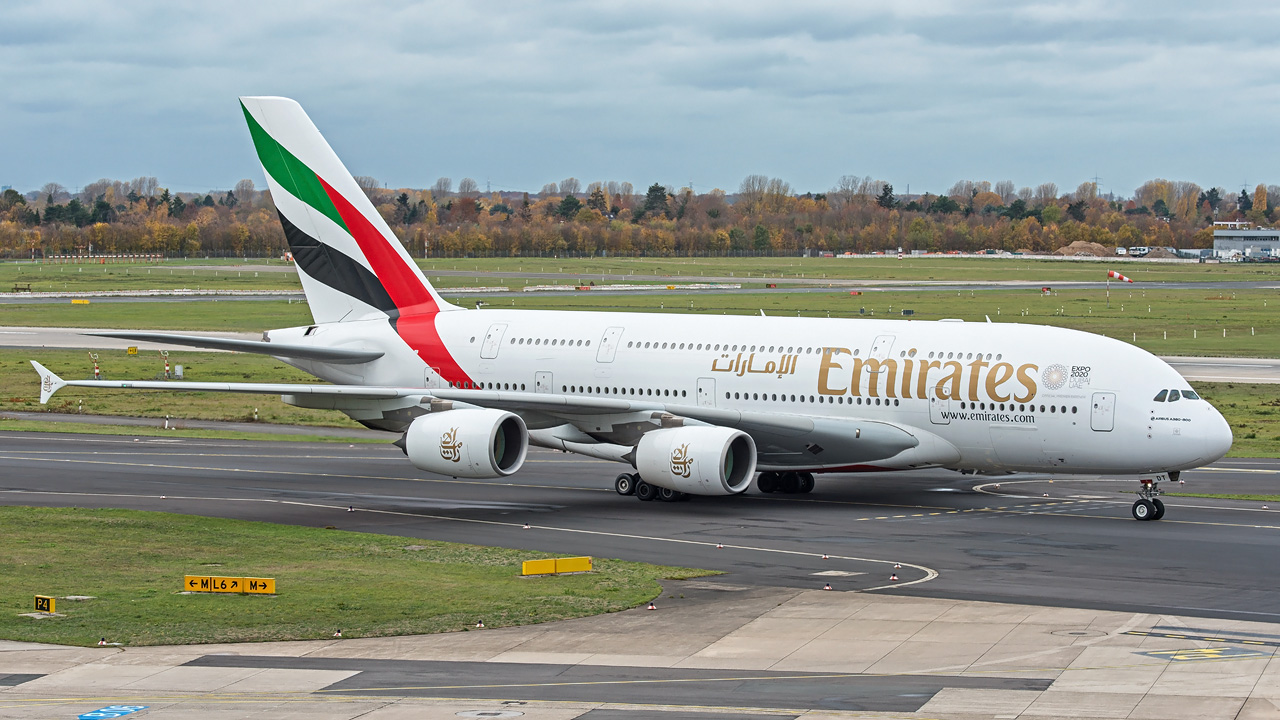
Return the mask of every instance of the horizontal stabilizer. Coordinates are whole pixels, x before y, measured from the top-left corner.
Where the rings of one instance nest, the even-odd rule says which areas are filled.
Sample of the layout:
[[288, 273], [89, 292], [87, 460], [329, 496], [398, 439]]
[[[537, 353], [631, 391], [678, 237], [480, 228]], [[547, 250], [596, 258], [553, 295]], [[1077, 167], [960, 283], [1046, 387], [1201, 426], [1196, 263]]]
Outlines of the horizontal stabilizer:
[[61, 378], [34, 360], [31, 363], [40, 377], [40, 404], [46, 404], [52, 395], [67, 384]]
[[384, 352], [352, 349], [287, 344], [250, 340], [152, 332], [128, 331], [83, 333], [88, 335], [146, 342], [153, 342], [185, 346], [270, 355], [277, 357], [303, 359], [341, 364], [356, 364], [370, 362], [383, 356]]

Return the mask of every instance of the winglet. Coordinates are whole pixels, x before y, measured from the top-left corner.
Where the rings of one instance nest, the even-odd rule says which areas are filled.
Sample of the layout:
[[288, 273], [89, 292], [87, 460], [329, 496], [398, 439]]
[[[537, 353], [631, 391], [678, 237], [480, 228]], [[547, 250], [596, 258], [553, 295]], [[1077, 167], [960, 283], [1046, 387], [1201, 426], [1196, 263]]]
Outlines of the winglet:
[[40, 403], [45, 405], [53, 394], [66, 385], [64, 380], [37, 362], [32, 359], [31, 364], [40, 376]]

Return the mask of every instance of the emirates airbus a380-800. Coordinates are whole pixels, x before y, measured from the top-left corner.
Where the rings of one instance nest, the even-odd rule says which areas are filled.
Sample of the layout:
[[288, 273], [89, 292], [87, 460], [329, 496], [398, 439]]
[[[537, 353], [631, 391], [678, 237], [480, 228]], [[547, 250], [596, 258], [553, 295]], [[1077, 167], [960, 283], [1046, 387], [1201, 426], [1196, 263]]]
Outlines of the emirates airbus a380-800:
[[1024, 324], [671, 315], [633, 313], [466, 309], [448, 304], [432, 287], [300, 106], [288, 98], [246, 97], [240, 102], [313, 315], [314, 325], [265, 331], [260, 342], [143, 332], [108, 333], [114, 337], [267, 354], [317, 376], [324, 384], [66, 381], [33, 361], [42, 379], [42, 403], [63, 386], [280, 394], [289, 405], [340, 410], [365, 425], [404, 433], [397, 443], [420, 470], [456, 477], [495, 478], [519, 472], [530, 444], [625, 463], [631, 468], [614, 479], [616, 492], [646, 500], [739, 494], [755, 480], [761, 492], [805, 493], [814, 488], [814, 474], [940, 468], [986, 474], [1017, 472], [1131, 475], [1140, 481], [1133, 516], [1146, 521], [1163, 516], [1158, 482], [1223, 457], [1233, 441], [1227, 421], [1166, 363], [1133, 345], [1083, 332]]

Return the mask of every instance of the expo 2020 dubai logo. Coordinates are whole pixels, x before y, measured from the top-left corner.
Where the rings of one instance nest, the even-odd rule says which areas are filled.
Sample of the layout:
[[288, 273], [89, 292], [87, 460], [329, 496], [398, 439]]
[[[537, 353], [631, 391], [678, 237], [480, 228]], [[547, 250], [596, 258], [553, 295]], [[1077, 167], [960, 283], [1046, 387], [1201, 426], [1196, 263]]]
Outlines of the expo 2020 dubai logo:
[[1045, 388], [1051, 390], [1056, 390], [1061, 388], [1066, 384], [1067, 378], [1067, 371], [1066, 367], [1060, 364], [1052, 364], [1045, 368], [1042, 374], [1042, 381]]

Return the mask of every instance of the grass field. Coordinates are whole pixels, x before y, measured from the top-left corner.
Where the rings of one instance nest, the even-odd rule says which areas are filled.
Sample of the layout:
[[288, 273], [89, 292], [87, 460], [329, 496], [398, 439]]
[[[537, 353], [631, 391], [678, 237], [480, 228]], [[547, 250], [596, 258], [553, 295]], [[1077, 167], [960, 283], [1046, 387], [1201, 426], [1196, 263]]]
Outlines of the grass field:
[[107, 264], [59, 264], [0, 262], [0, 291], [11, 291], [14, 285], [30, 285], [33, 292], [55, 292], [143, 290], [161, 289], [276, 290], [300, 290], [301, 286], [296, 273], [292, 271], [291, 262], [256, 260], [252, 263], [260, 268], [232, 269], [217, 264], [190, 266], [184, 261], [175, 261], [153, 265]]
[[[0, 524], [6, 531], [0, 554], [0, 639], [88, 646], [105, 636], [109, 641], [135, 645], [322, 639], [341, 629], [345, 638], [463, 631], [482, 620], [489, 628], [545, 622], [622, 610], [639, 605], [660, 593], [659, 579], [701, 576], [708, 572], [597, 558], [592, 574], [519, 578], [521, 561], [551, 556], [544, 553], [463, 545], [372, 534], [137, 511], [0, 507]], [[183, 574], [276, 578], [277, 596], [180, 594]], [[86, 601], [58, 600], [56, 609], [66, 617], [36, 620], [18, 614], [31, 611], [35, 594], [94, 596]]]
[[[1033, 290], [915, 291], [876, 291], [854, 296], [845, 291], [791, 293], [781, 289], [775, 292], [680, 295], [674, 294], [612, 295], [581, 293], [508, 297], [476, 296], [457, 299], [459, 305], [472, 308], [477, 300], [489, 303], [489, 308], [504, 308], [756, 315], [761, 309], [772, 315], [853, 318], [902, 319], [903, 309], [914, 310], [913, 320], [959, 318], [973, 322], [1020, 322], [1070, 327], [1122, 339], [1160, 355], [1280, 357], [1280, 290], [1203, 291], [1146, 289], [1112, 290], [1109, 308], [1104, 290], [1070, 290], [1044, 296]], [[123, 302], [0, 305], [0, 326], [93, 327], [174, 330], [258, 332], [265, 329], [309, 324], [311, 318], [308, 305], [284, 300], [150, 303]]]
[[[1171, 264], [1107, 258], [1095, 261], [1060, 261], [1007, 258], [908, 257], [901, 260], [889, 256], [874, 258], [555, 258], [420, 259], [416, 262], [439, 287], [506, 285], [515, 289], [527, 283], [521, 278], [489, 278], [477, 276], [431, 276], [433, 270], [516, 273], [522, 275], [553, 273], [566, 276], [558, 280], [530, 279], [529, 283], [565, 282], [599, 280], [601, 275], [656, 275], [687, 282], [710, 276], [729, 277], [749, 284], [819, 279], [912, 282], [1015, 280], [1050, 284], [1056, 282], [1097, 282], [1105, 280], [1106, 270], [1116, 269], [1139, 282], [1179, 282], [1280, 280], [1280, 264], [1242, 263], [1206, 264]], [[34, 291], [79, 291], [173, 289], [297, 290], [301, 287], [290, 263], [278, 260], [254, 259], [185, 260], [177, 259], [155, 264], [122, 265], [0, 262], [0, 292], [29, 283]], [[657, 281], [636, 279], [639, 284]]]
[[562, 258], [419, 259], [423, 271], [440, 270], [539, 273], [560, 273], [587, 278], [602, 274], [661, 275], [684, 279], [705, 276], [730, 276], [747, 279], [787, 281], [797, 279], [888, 280], [918, 282], [941, 281], [1016, 280], [1038, 282], [1104, 282], [1107, 270], [1114, 269], [1140, 282], [1191, 282], [1221, 280], [1271, 280], [1280, 278], [1280, 264], [1240, 263], [1208, 264], [1171, 264], [1106, 258], [1095, 261], [1041, 260], [1014, 258], [907, 257], [901, 260], [887, 256], [872, 258], [600, 258], [578, 259]]
[[1266, 494], [1238, 494], [1216, 493], [1163, 493], [1167, 496], [1174, 497], [1184, 497], [1214, 499], [1237, 500], [1267, 502], [1280, 502], [1280, 495]]
[[[38, 377], [28, 361], [34, 359], [67, 379], [92, 379], [92, 363], [86, 351], [42, 349], [0, 350], [0, 411], [42, 411], [120, 416], [237, 421], [252, 421], [255, 407], [260, 422], [354, 428], [363, 427], [336, 411], [304, 409], [283, 404], [278, 395], [248, 395], [233, 393], [180, 393], [142, 390], [114, 391], [69, 387], [58, 392], [46, 406], [39, 405]], [[174, 350], [169, 357], [171, 364], [183, 364], [185, 380], [217, 382], [314, 382], [315, 378], [269, 357], [236, 353], [215, 353]], [[163, 363], [157, 354], [129, 356], [122, 350], [98, 352], [99, 364], [106, 379], [150, 380], [163, 372]]]
[[313, 322], [310, 310], [306, 303], [283, 300], [264, 300], [238, 301], [209, 299], [200, 301], [148, 302], [92, 302], [86, 305], [73, 305], [68, 301], [46, 304], [0, 304], [0, 326], [111, 328], [146, 330], [238, 331], [257, 332], [266, 329], [304, 325]]

